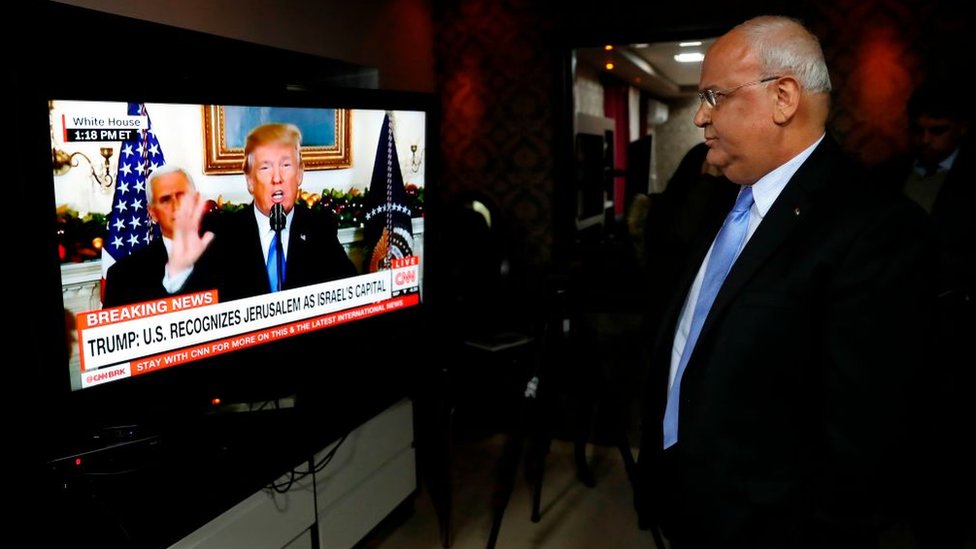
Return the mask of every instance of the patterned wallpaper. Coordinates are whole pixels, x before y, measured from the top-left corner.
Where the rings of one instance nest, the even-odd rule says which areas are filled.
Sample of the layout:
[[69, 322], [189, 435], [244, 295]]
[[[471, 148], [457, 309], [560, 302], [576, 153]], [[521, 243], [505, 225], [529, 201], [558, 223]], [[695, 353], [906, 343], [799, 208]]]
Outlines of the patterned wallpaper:
[[553, 245], [553, 222], [554, 134], [558, 85], [558, 59], [551, 47], [553, 26], [531, 0], [463, 0], [446, 4], [435, 17], [435, 72], [442, 105], [441, 141], [443, 149], [442, 183], [449, 193], [476, 192], [484, 195], [497, 206], [510, 243], [510, 252], [528, 265], [541, 266], [548, 263]]
[[829, 51], [828, 63], [832, 68], [832, 79], [834, 87], [831, 126], [839, 136], [843, 137], [845, 146], [868, 163], [873, 163], [906, 146], [906, 128], [903, 124], [901, 114], [912, 88], [912, 75], [919, 71], [919, 58], [903, 44], [898, 41], [889, 29], [868, 25], [850, 45]]
[[926, 76], [955, 71], [973, 63], [962, 58], [971, 46], [965, 43], [972, 28], [972, 19], [962, 15], [962, 3], [954, 0], [838, 0], [831, 3], [818, 3], [809, 21], [811, 28], [820, 38], [831, 74], [834, 91], [830, 126], [846, 148], [870, 166], [907, 149], [907, 120], [904, 111], [909, 94]]

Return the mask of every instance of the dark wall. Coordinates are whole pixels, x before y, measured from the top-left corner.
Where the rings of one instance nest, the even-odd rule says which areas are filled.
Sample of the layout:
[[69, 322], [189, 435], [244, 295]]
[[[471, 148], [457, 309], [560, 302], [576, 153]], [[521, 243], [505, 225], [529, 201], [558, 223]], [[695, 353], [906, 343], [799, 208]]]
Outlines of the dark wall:
[[[527, 0], [432, 0], [435, 85], [442, 104], [443, 188], [451, 195], [473, 190], [489, 196], [503, 213], [510, 248], [524, 264], [539, 272], [549, 268], [571, 234], [570, 180], [572, 100], [568, 55], [572, 47], [605, 43], [657, 41], [722, 31], [748, 17], [764, 13], [782, 13], [803, 18], [822, 39], [835, 87], [831, 127], [845, 146], [867, 163], [875, 163], [905, 149], [906, 121], [902, 113], [909, 91], [929, 72], [963, 71], [973, 63], [964, 57], [973, 20], [963, 15], [962, 0], [811, 0], [672, 3], [665, 9], [659, 3], [631, 0], [599, 0], [572, 8], [563, 3]], [[219, 44], [188, 33], [185, 40], [170, 41], [156, 51], [168, 52], [169, 65], [156, 72], [196, 70], [218, 81], [242, 77], [239, 68], [195, 62], [202, 50], [217, 59], [227, 59], [212, 49]], [[319, 83], [355, 83], [363, 78], [358, 65], [294, 53], [288, 71]], [[86, 42], [101, 40], [103, 52], [115, 52], [119, 44], [136, 44], [141, 36], [121, 36], [95, 31], [85, 33]], [[364, 50], [374, 41], [365, 35], [357, 47]], [[71, 29], [99, 27], [74, 24], [61, 36], [72, 36]], [[256, 59], [271, 49], [252, 46]], [[418, 51], [428, 42], [415, 31]], [[400, 24], [428, 28], [407, 17]]]
[[[101, 71], [104, 76], [97, 84], [110, 90], [117, 81], [126, 89], [143, 88], [147, 90], [164, 89], [169, 96], [183, 88], [189, 95], [198, 95], [205, 85], [222, 90], [240, 89], [242, 94], [285, 94], [288, 86], [323, 87], [330, 86], [376, 87], [375, 69], [339, 60], [254, 43], [54, 2], [41, 2], [34, 6], [33, 16], [25, 20], [35, 29], [21, 47], [30, 55], [37, 56], [36, 60], [25, 63], [26, 70], [35, 73], [34, 78], [49, 79], [54, 85], [63, 80], [86, 78]], [[53, 53], [46, 58], [39, 55], [40, 50], [60, 46], [69, 53]]]
[[951, 0], [934, 1], [918, 0], [837, 0], [829, 5], [818, 6], [810, 13], [811, 28], [821, 39], [834, 84], [834, 100], [830, 125], [847, 149], [868, 164], [876, 164], [908, 149], [905, 107], [910, 92], [925, 78], [960, 74], [974, 64], [968, 54], [972, 48], [970, 34], [974, 29], [973, 20], [962, 8], [962, 2]]
[[548, 269], [571, 234], [565, 220], [570, 183], [572, 101], [568, 54], [573, 47], [613, 43], [660, 41], [723, 31], [749, 17], [762, 14], [785, 14], [803, 19], [821, 39], [835, 87], [831, 129], [849, 151], [870, 165], [890, 157], [907, 147], [904, 105], [911, 90], [930, 72], [964, 71], [972, 62], [964, 58], [972, 19], [963, 15], [961, 0], [880, 0], [700, 2], [673, 3], [665, 9], [659, 3], [628, 0], [600, 0], [572, 8], [564, 4], [523, 0], [446, 0], [435, 3], [435, 73], [443, 107], [444, 182], [449, 191], [476, 189], [494, 198], [510, 218], [513, 240], [533, 267]]
[[553, 216], [552, 199], [556, 149], [554, 144], [558, 104], [554, 99], [560, 90], [558, 49], [553, 47], [555, 27], [546, 10], [527, 0], [476, 1], [444, 2], [435, 10], [435, 72], [442, 105], [443, 185], [452, 194], [475, 192], [483, 194], [496, 204], [503, 215], [502, 224], [509, 237], [513, 254], [528, 265], [541, 266], [548, 263], [553, 242]]
[[[384, 89], [431, 92], [434, 86], [430, 0], [274, 0], [173, 0], [134, 2], [130, 0], [56, 0], [64, 3], [196, 31], [343, 61], [376, 69], [380, 86]], [[229, 59], [216, 56], [206, 50], [200, 50], [188, 58], [189, 62], [219, 71]]]

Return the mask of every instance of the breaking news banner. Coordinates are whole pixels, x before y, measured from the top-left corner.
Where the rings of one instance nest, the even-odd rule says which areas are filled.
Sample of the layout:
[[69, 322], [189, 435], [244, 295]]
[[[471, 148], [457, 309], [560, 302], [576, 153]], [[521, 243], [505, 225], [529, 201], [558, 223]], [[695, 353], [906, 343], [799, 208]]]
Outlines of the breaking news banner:
[[146, 373], [216, 355], [270, 342], [419, 304], [418, 279], [419, 260], [403, 257], [392, 269], [218, 304], [216, 292], [201, 292], [119, 307], [85, 312], [76, 315], [82, 387], [88, 387]]

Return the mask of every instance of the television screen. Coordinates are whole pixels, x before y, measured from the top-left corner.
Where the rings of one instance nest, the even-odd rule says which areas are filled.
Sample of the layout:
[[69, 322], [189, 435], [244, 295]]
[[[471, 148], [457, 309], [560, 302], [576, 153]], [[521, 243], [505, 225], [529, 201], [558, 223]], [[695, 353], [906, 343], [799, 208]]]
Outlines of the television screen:
[[425, 108], [362, 108], [348, 102], [214, 104], [124, 101], [58, 96], [49, 98], [53, 197], [65, 321], [73, 340], [66, 373], [72, 391], [126, 383], [130, 378], [156, 376], [160, 371], [204, 367], [210, 359], [283, 342], [417, 306], [424, 299], [424, 197], [429, 121]]
[[[168, 547], [413, 391], [412, 379], [428, 358], [425, 323], [438, 293], [431, 274], [437, 150], [435, 97], [427, 94], [360, 88], [370, 68], [81, 9], [56, 2], [41, 2], [28, 22], [28, 37], [4, 74], [13, 129], [4, 136], [10, 161], [7, 231], [8, 362], [3, 383], [20, 416], [10, 425], [29, 466], [24, 477], [43, 482], [29, 491], [68, 537], [105, 545]], [[75, 62], [51, 69], [30, 52], [81, 30], [86, 36], [61, 49]]]

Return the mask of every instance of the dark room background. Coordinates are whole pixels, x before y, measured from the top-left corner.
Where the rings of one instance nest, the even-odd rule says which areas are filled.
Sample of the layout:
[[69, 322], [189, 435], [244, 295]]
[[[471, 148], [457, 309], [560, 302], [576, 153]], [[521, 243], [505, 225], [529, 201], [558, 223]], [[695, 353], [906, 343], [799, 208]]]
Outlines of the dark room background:
[[[572, 231], [563, 205], [570, 171], [572, 106], [568, 54], [572, 47], [681, 38], [707, 31], [721, 32], [745, 18], [762, 13], [782, 13], [802, 18], [820, 36], [834, 80], [834, 107], [830, 126], [846, 148], [870, 165], [906, 149], [904, 107], [909, 91], [931, 72], [959, 74], [972, 64], [965, 55], [971, 20], [956, 0], [867, 0], [665, 3], [606, 0], [571, 8], [564, 3], [524, 0], [371, 0], [360, 2], [289, 0], [279, 2], [172, 0], [137, 4], [121, 0], [71, 0], [64, 3], [375, 67], [379, 87], [436, 93], [441, 103], [442, 188], [447, 199], [462, 192], [479, 192], [498, 206], [513, 259], [526, 266], [529, 273], [541, 274], [552, 268]], [[214, 62], [202, 58], [189, 63]]]

